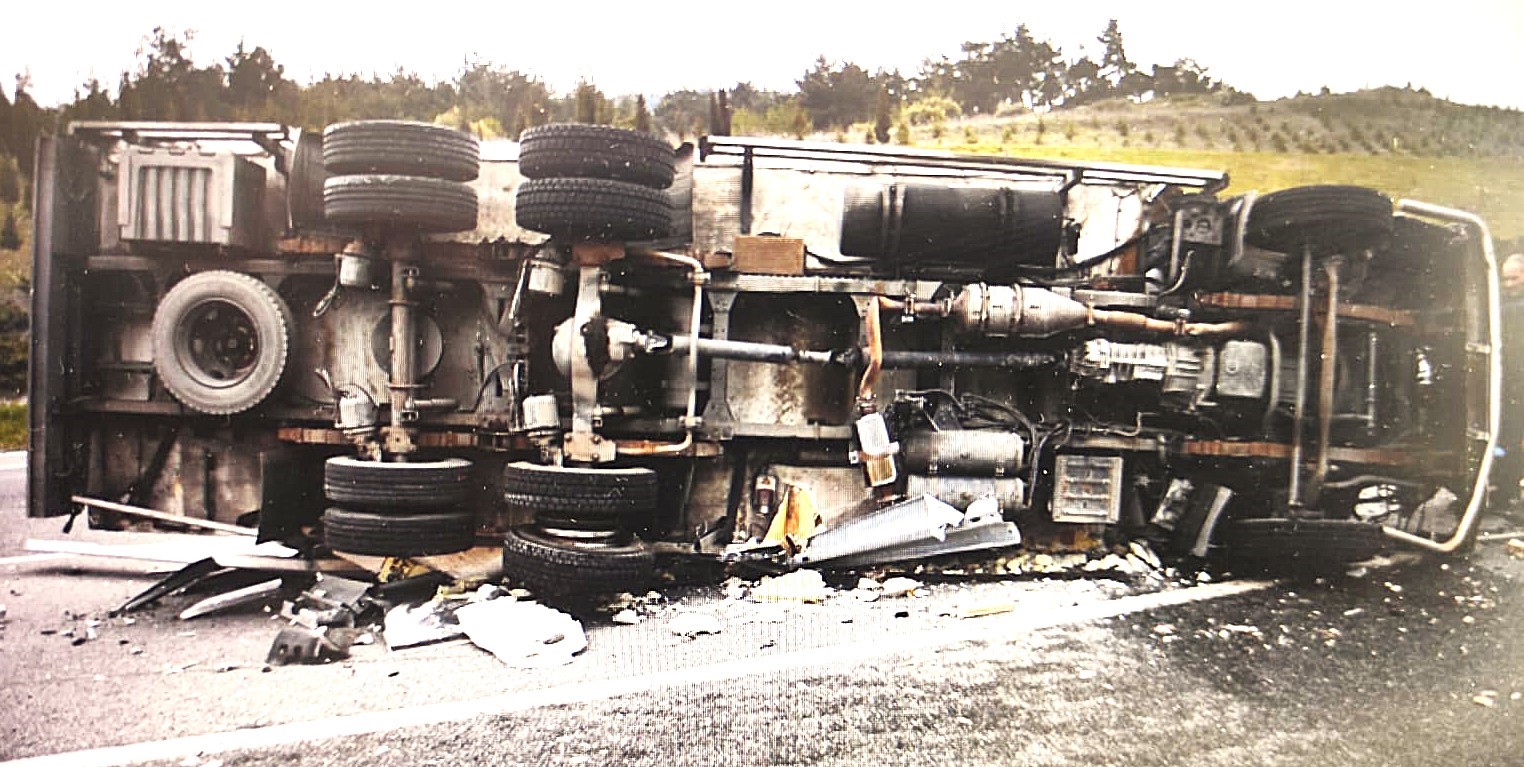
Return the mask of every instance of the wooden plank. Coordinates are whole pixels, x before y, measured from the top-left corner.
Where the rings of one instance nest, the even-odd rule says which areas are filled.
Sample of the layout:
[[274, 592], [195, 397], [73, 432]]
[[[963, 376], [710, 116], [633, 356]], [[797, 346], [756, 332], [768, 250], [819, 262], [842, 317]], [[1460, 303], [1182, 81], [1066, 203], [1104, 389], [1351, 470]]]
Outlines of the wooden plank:
[[251, 537], [257, 536], [257, 530], [219, 522], [183, 516], [76, 495], [71, 497], [71, 501], [77, 504], [127, 515], [160, 520], [186, 526]]

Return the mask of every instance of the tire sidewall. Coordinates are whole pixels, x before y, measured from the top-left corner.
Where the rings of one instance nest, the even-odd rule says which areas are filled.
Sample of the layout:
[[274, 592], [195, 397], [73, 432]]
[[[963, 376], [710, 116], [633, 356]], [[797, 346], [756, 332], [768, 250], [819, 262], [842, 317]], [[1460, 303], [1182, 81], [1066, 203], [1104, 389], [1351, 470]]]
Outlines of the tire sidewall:
[[[177, 399], [192, 409], [209, 414], [224, 415], [245, 411], [263, 402], [278, 386], [288, 365], [294, 320], [289, 308], [274, 290], [256, 278], [242, 273], [218, 270], [193, 274], [179, 282], [167, 292], [156, 308], [151, 328], [155, 370], [161, 383]], [[235, 383], [224, 386], [213, 385], [188, 357], [181, 342], [186, 324], [203, 307], [215, 302], [229, 304], [248, 318], [255, 331], [258, 347], [254, 368]]]

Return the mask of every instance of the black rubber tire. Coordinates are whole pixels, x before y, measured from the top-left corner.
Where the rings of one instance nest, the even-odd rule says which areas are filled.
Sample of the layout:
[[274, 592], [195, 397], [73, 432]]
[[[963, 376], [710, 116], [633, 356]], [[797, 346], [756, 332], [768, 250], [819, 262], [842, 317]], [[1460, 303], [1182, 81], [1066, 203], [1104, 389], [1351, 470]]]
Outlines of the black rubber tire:
[[355, 554], [404, 557], [436, 555], [465, 551], [475, 544], [475, 519], [473, 514], [466, 512], [402, 515], [387, 515], [329, 507], [322, 515], [324, 543], [332, 550]]
[[1296, 519], [1252, 519], [1230, 521], [1221, 526], [1215, 537], [1224, 547], [1226, 556], [1231, 560], [1242, 560], [1264, 565], [1279, 565], [1340, 566], [1369, 559], [1388, 547], [1388, 540], [1378, 525], [1352, 520]]
[[450, 508], [462, 504], [469, 496], [472, 462], [458, 458], [427, 462], [383, 462], [362, 460], [347, 456], [328, 458], [325, 464], [324, 491], [327, 499], [337, 504], [354, 506], [379, 512]]
[[323, 185], [328, 176], [322, 162], [322, 133], [301, 130], [288, 159], [289, 171], [287, 187], [287, 206], [288, 222], [293, 229], [300, 230], [321, 227], [324, 223]]
[[551, 124], [529, 128], [520, 138], [519, 171], [525, 178], [534, 179], [568, 177], [606, 179], [628, 182], [655, 189], [664, 189], [672, 185], [675, 173], [675, 153], [672, 147], [656, 135], [607, 126], [579, 124]]
[[397, 175], [348, 175], [330, 177], [324, 183], [323, 195], [326, 220], [336, 225], [377, 226], [387, 229], [409, 229], [436, 233], [466, 231], [476, 228], [478, 212], [477, 192], [467, 184], [439, 179]]
[[515, 205], [518, 225], [526, 229], [572, 238], [618, 241], [637, 241], [657, 239], [667, 236], [671, 229], [672, 208], [669, 195], [665, 192], [626, 182], [603, 179], [577, 178], [553, 178], [525, 181], [518, 188]]
[[186, 406], [203, 414], [226, 415], [243, 412], [263, 402], [278, 385], [286, 369], [292, 341], [293, 315], [283, 299], [271, 288], [256, 277], [232, 271], [215, 270], [191, 274], [172, 287], [158, 303], [151, 325], [155, 372], [161, 385]]
[[1304, 247], [1311, 247], [1316, 254], [1349, 253], [1383, 246], [1390, 237], [1393, 229], [1393, 204], [1390, 198], [1375, 190], [1363, 187], [1334, 185], [1293, 187], [1257, 198], [1250, 211], [1245, 232], [1246, 241], [1251, 245], [1278, 252], [1296, 254]]
[[474, 136], [443, 126], [418, 122], [391, 120], [367, 120], [331, 125], [324, 131], [322, 149], [323, 163], [328, 172], [335, 175], [366, 174], [385, 174], [424, 177], [463, 182], [478, 178], [480, 155], [479, 143]]
[[633, 537], [621, 545], [581, 544], [544, 535], [531, 525], [514, 527], [504, 536], [503, 565], [505, 575], [539, 595], [562, 596], [643, 590], [652, 580], [654, 573], [654, 553], [649, 545]]
[[624, 517], [652, 511], [657, 506], [658, 480], [654, 471], [643, 468], [604, 469], [546, 466], [525, 462], [505, 464], [503, 475], [503, 506], [510, 514], [529, 515], [548, 526], [587, 531], [620, 529]]

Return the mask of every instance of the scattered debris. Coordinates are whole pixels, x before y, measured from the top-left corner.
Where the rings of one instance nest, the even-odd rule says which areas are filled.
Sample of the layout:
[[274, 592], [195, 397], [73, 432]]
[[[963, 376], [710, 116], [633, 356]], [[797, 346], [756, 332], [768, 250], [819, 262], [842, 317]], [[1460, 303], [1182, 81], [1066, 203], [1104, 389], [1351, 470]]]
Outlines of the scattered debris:
[[1524, 538], [1516, 537], [1508, 540], [1506, 544], [1506, 549], [1509, 554], [1517, 558], [1524, 558]]
[[276, 578], [204, 599], [183, 610], [179, 615], [179, 620], [189, 620], [265, 600], [277, 595], [284, 582], [280, 579]]
[[399, 605], [387, 611], [383, 620], [383, 633], [386, 644], [392, 651], [442, 642], [462, 637], [464, 633], [454, 615], [460, 605], [446, 605], [439, 602], [430, 601], [417, 605]]
[[801, 569], [785, 575], [764, 578], [759, 584], [750, 590], [751, 599], [761, 602], [790, 602], [823, 603], [831, 593], [831, 589], [825, 584], [823, 576], [816, 570]]
[[697, 612], [681, 612], [668, 625], [669, 631], [675, 635], [691, 638], [704, 634], [717, 634], [722, 632], [722, 623], [718, 618], [707, 613]]
[[1472, 702], [1477, 705], [1488, 708], [1493, 708], [1496, 704], [1497, 692], [1493, 690], [1482, 690], [1472, 698]]
[[537, 603], [505, 599], [496, 599], [463, 605], [454, 613], [461, 628], [470, 640], [510, 666], [518, 668], [544, 668], [570, 663], [575, 656], [589, 646], [581, 623], [568, 614]]
[[276, 637], [266, 658], [266, 662], [273, 665], [308, 664], [324, 663], [348, 657], [349, 651], [347, 644], [340, 644], [336, 637], [331, 638], [325, 628], [309, 628], [293, 625], [282, 628]]
[[1013, 612], [1016, 608], [1015, 602], [999, 600], [997, 601], [989, 601], [961, 606], [952, 613], [955, 617], [966, 619]]
[[633, 609], [625, 608], [613, 615], [610, 620], [615, 624], [626, 625], [635, 625], [639, 623], [644, 619]]
[[791, 559], [793, 565], [820, 565], [838, 568], [914, 560], [954, 553], [1019, 545], [1022, 539], [1015, 524], [1003, 520], [998, 501], [992, 497], [976, 499], [964, 512], [931, 496], [920, 496], [885, 508], [814, 535], [803, 550]]
[[922, 588], [923, 584], [913, 579], [905, 577], [894, 577], [886, 580], [881, 586], [881, 595], [887, 598], [913, 596], [917, 595], [918, 590]]

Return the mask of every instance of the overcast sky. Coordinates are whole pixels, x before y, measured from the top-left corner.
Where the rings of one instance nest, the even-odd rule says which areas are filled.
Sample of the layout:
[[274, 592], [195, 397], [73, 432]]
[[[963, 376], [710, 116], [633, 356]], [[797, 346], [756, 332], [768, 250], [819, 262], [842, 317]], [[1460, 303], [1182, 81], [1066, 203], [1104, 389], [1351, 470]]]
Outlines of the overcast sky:
[[925, 58], [956, 57], [961, 42], [993, 40], [1023, 23], [1073, 57], [1084, 51], [1098, 57], [1096, 38], [1111, 17], [1118, 18], [1130, 60], [1144, 66], [1192, 56], [1217, 78], [1266, 100], [1326, 86], [1337, 92], [1384, 85], [1413, 85], [1462, 103], [1524, 107], [1524, 0], [1450, 0], [1432, 3], [1319, 0], [1237, 0], [1215, 3], [1066, 0], [989, 2], [972, 0], [916, 4], [918, 15], [894, 9], [905, 4], [864, 0], [766, 0], [750, 3], [572, 0], [515, 0], [352, 4], [320, 1], [294, 4], [218, 3], [201, 0], [146, 0], [134, 3], [20, 1], [5, 14], [8, 22], [0, 52], [0, 78], [8, 93], [12, 75], [30, 72], [32, 96], [45, 106], [69, 101], [76, 87], [92, 76], [113, 88], [121, 72], [136, 67], [136, 53], [153, 27], [195, 32], [190, 54], [202, 66], [230, 55], [239, 41], [268, 49], [290, 78], [304, 83], [328, 73], [388, 74], [400, 66], [430, 79], [452, 79], [470, 58], [534, 74], [563, 94], [585, 77], [611, 95], [643, 93], [652, 98], [679, 88], [709, 89], [747, 81], [764, 88], [789, 90], [817, 56], [914, 75]]

